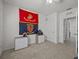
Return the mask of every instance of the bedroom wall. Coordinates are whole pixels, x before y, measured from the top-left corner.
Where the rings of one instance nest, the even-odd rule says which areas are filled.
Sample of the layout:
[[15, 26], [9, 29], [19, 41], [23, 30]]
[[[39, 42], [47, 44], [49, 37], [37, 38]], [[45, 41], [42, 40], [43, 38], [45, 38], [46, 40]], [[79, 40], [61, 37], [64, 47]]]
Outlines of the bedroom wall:
[[45, 15], [41, 14], [39, 14], [39, 29], [42, 30], [43, 33], [46, 37], [47, 35], [45, 34], [49, 33], [47, 31], [47, 17]]
[[0, 56], [2, 52], [2, 38], [3, 40], [2, 35], [2, 31], [3, 27], [2, 29], [3, 25], [2, 26], [3, 23], [3, 18], [2, 17], [3, 13], [2, 15], [3, 11], [2, 13], [3, 7], [3, 5], [2, 0], [0, 0]]
[[[4, 46], [4, 50], [5, 50], [9, 49], [14, 48], [14, 43], [15, 37], [19, 36], [19, 17], [18, 10], [19, 12], [19, 7], [13, 6], [14, 5], [4, 4], [4, 42], [3, 40]], [[44, 17], [46, 16], [44, 16], [39, 13], [39, 20], [42, 19], [40, 20], [44, 20]], [[38, 21], [41, 22], [39, 24], [39, 28], [42, 29], [43, 29], [43, 32], [44, 30], [43, 26], [42, 28], [43, 22]], [[41, 15], [41, 16], [40, 17], [40, 15]]]
[[4, 26], [3, 30], [4, 29], [3, 33], [4, 31], [4, 38], [3, 45], [4, 43], [3, 49], [5, 50], [9, 49], [14, 48], [14, 41], [16, 36], [18, 36], [19, 32], [19, 20], [18, 11], [18, 7], [13, 6], [6, 4], [4, 4], [4, 21], [3, 28]]
[[[4, 41], [3, 41], [3, 48], [4, 50], [11, 49], [11, 48], [14, 48], [14, 40], [15, 40], [15, 37], [19, 36], [19, 15], [18, 15], [18, 12], [19, 12], [19, 7], [16, 6], [10, 5], [9, 4], [4, 4], [4, 21], [3, 22], [4, 22], [3, 27], [4, 30], [3, 31], [4, 32], [4, 37], [3, 38], [4, 38]], [[46, 16], [40, 13], [39, 13], [39, 24], [38, 25], [39, 25], [39, 29], [41, 29], [43, 31], [44, 35], [47, 37], [51, 35], [51, 31], [49, 32], [48, 29], [51, 29], [51, 27], [49, 28], [49, 26], [48, 26], [50, 24], [51, 21], [53, 22], [51, 24], [53, 23], [53, 25], [52, 26], [54, 26], [54, 28], [52, 28], [52, 29], [55, 29], [53, 30], [53, 35], [51, 37], [53, 36], [54, 38], [53, 38], [54, 40], [52, 40], [50, 38], [47, 38], [49, 41], [52, 41], [55, 42], [56, 44], [57, 40], [55, 40], [57, 38], [56, 32], [57, 30], [55, 30], [57, 27], [55, 27], [55, 26], [57, 26], [57, 23], [56, 23], [57, 22], [57, 13], [54, 13], [54, 14], [50, 15], [47, 17]], [[51, 21], [48, 20], [51, 20]], [[50, 18], [50, 17], [52, 17]], [[56, 25], [54, 26], [54, 25]], [[56, 31], [54, 32], [54, 31]], [[56, 23], [56, 24], [55, 24]], [[50, 33], [50, 34], [49, 34]], [[56, 36], [55, 36], [56, 35]]]

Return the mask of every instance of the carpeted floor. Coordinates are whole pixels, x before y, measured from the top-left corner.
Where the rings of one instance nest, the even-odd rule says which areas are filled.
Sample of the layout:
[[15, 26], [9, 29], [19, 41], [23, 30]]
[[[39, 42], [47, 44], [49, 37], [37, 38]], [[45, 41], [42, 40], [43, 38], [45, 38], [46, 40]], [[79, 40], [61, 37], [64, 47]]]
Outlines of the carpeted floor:
[[70, 45], [66, 44], [56, 44], [49, 42], [43, 42], [45, 43], [38, 44], [34, 44], [30, 46], [27, 48], [22, 49], [17, 51], [9, 50], [4, 52], [2, 58], [3, 59], [73, 59], [74, 57], [74, 47], [73, 49]]

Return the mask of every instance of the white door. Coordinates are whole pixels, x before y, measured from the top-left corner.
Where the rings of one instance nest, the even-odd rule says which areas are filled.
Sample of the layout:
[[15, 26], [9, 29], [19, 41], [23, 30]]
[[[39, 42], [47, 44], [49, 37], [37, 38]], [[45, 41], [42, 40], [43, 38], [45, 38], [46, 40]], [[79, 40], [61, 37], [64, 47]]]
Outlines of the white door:
[[57, 43], [57, 13], [55, 13], [53, 14], [48, 16], [47, 27], [47, 33], [48, 31], [47, 36], [47, 40], [51, 42]]

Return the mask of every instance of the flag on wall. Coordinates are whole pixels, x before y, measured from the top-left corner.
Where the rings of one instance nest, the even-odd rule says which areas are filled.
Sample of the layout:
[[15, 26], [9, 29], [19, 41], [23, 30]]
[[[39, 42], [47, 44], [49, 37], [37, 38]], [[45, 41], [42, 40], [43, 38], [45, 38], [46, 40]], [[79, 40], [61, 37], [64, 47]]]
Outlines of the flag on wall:
[[38, 14], [27, 11], [20, 9], [19, 10], [20, 17], [18, 18], [20, 18], [20, 22], [27, 23], [38, 24]]
[[21, 35], [25, 32], [32, 33], [36, 33], [38, 30], [38, 14], [31, 12], [20, 9], [19, 10], [19, 34]]

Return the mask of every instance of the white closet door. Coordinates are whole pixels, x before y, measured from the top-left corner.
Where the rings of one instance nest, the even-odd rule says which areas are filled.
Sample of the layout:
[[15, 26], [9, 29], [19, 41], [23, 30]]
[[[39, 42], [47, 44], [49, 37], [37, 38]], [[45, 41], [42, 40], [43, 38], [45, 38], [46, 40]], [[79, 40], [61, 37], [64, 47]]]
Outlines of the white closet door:
[[48, 16], [48, 20], [47, 25], [48, 32], [47, 36], [48, 40], [52, 42], [57, 43], [57, 13], [55, 13], [53, 14]]

